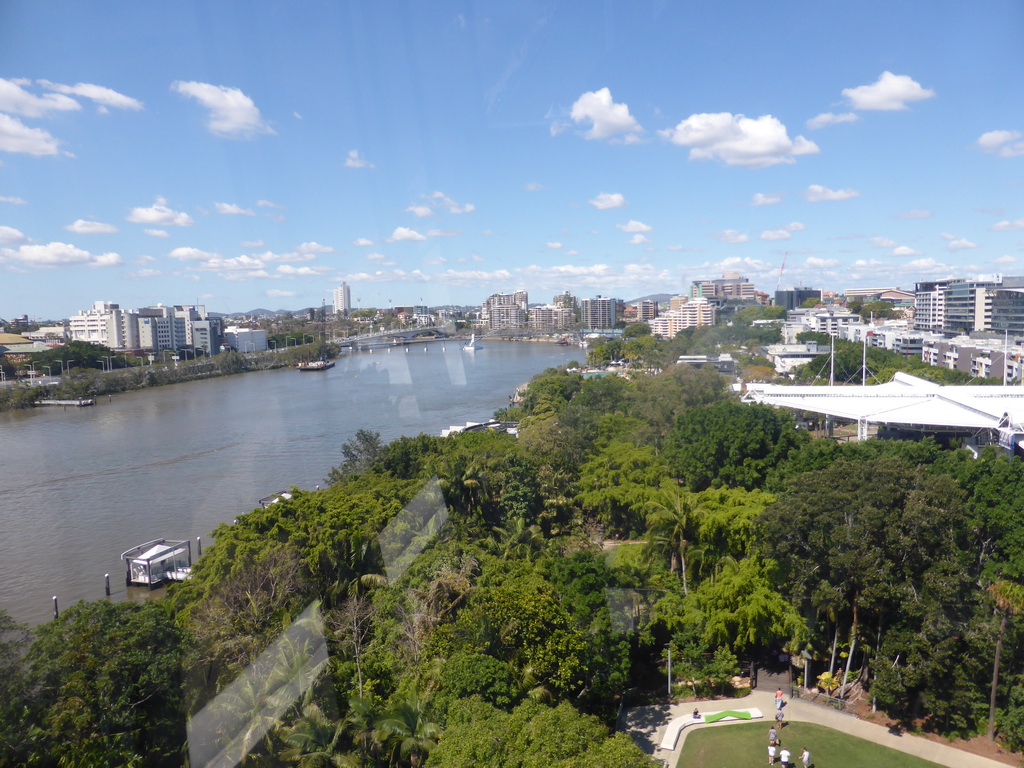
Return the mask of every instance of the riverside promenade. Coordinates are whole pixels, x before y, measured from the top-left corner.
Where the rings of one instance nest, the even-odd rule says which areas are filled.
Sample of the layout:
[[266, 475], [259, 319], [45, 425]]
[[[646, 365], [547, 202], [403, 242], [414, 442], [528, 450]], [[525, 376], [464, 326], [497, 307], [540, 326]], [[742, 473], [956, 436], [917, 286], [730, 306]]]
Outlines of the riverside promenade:
[[[897, 734], [883, 726], [861, 720], [852, 715], [842, 713], [830, 708], [797, 699], [786, 699], [784, 711], [786, 722], [808, 722], [828, 727], [859, 738], [951, 768], [1006, 768], [1007, 763], [976, 755], [951, 746], [907, 733]], [[624, 712], [618, 729], [630, 734], [646, 753], [661, 761], [669, 768], [675, 768], [689, 733], [700, 728], [733, 727], [729, 722], [707, 724], [695, 723], [682, 729], [674, 750], [662, 750], [659, 745], [671, 721], [678, 717], [689, 717], [695, 707], [702, 711], [742, 708], [759, 708], [765, 715], [765, 727], [774, 722], [775, 707], [773, 691], [755, 690], [748, 696], [738, 699], [692, 701], [680, 704], [639, 707]]]

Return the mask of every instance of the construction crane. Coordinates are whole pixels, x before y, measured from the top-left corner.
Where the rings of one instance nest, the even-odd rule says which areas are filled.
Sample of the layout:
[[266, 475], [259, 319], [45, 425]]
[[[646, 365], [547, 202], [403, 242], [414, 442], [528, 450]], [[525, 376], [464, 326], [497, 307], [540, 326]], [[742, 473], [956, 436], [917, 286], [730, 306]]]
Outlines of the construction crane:
[[776, 294], [780, 290], [781, 282], [782, 277], [785, 269], [786, 263], [788, 256], [788, 252], [784, 252], [784, 256], [782, 264], [780, 268], [776, 290]]

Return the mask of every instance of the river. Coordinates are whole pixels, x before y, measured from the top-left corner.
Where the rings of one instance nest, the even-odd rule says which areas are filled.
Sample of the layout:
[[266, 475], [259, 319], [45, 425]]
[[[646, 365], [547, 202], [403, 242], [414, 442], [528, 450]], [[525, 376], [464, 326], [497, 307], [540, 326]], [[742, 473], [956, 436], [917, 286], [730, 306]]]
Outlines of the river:
[[514, 387], [544, 369], [582, 356], [580, 349], [543, 343], [488, 343], [476, 353], [463, 352], [461, 342], [435, 342], [345, 356], [328, 372], [301, 372], [291, 369], [249, 373], [122, 394], [88, 408], [45, 408], [0, 414], [3, 463], [0, 472], [0, 605], [18, 621], [36, 624], [53, 616], [51, 596], [56, 595], [62, 609], [81, 599], [102, 599], [104, 574], [109, 572], [114, 600], [126, 597], [121, 551], [155, 538], [186, 539], [204, 536], [204, 546], [214, 543], [207, 535], [218, 525], [252, 509], [260, 497], [293, 486], [312, 490], [340, 460], [340, 446], [360, 428], [376, 430], [387, 440], [404, 435], [437, 434], [447, 426], [486, 419], [505, 404]]

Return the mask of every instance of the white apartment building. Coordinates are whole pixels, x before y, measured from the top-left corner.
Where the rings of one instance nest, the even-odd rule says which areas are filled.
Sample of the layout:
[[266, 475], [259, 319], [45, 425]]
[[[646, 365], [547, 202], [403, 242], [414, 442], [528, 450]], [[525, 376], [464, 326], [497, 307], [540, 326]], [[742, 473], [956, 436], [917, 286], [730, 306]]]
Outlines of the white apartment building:
[[350, 286], [346, 283], [342, 281], [341, 285], [333, 290], [333, 308], [335, 314], [348, 315], [352, 310]]
[[782, 332], [783, 342], [789, 344], [796, 343], [798, 334], [810, 331], [838, 337], [842, 328], [852, 325], [859, 325], [863, 323], [860, 315], [839, 309], [796, 309], [787, 312], [787, 319]]
[[526, 290], [518, 290], [511, 294], [505, 293], [493, 294], [486, 299], [481, 306], [481, 318], [484, 325], [492, 330], [516, 329], [526, 327], [528, 320], [528, 295]]
[[544, 305], [530, 308], [528, 313], [529, 317], [529, 327], [534, 330], [542, 331], [551, 330], [559, 330], [571, 328], [575, 321], [575, 313], [571, 307], [551, 305]]
[[678, 332], [687, 328], [714, 325], [716, 314], [714, 305], [708, 300], [703, 298], [695, 298], [679, 304], [677, 308], [662, 314], [649, 322], [653, 334], [665, 338], [673, 338]]

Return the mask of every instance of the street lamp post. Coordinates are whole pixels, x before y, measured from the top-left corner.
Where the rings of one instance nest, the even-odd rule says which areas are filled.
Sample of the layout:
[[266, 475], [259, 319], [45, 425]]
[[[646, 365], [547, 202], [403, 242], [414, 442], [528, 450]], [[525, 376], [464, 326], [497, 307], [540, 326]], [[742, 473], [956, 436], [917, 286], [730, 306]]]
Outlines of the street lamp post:
[[48, 378], [52, 378], [52, 366], [48, 365], [43, 365], [42, 367], [48, 370]]
[[276, 352], [277, 352], [277, 343], [275, 339], [268, 339], [268, 344], [273, 345], [272, 349]]
[[61, 366], [60, 371], [60, 375], [63, 376], [65, 368], [64, 365], [64, 361], [62, 360], [56, 360], [55, 362]]
[[288, 337], [286, 340], [286, 347], [288, 346], [288, 342], [295, 342], [296, 347], [298, 345], [298, 341], [296, 338], [292, 337]]
[[107, 362], [108, 367], [107, 369], [108, 371], [112, 371], [113, 366], [112, 365], [113, 356], [103, 356], [103, 357]]
[[167, 359], [166, 355], [171, 351], [169, 349], [165, 349], [161, 351], [161, 353], [163, 357], [163, 363], [165, 363], [166, 365]]

